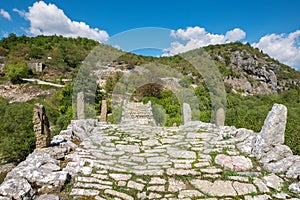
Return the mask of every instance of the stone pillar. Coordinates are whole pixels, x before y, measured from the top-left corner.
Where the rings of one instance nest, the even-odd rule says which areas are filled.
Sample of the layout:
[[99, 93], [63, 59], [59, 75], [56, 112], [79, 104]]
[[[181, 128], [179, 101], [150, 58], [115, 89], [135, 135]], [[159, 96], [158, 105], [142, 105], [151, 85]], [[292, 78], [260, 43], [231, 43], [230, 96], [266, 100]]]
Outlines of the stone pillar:
[[102, 100], [101, 111], [100, 118], [100, 122], [106, 122], [107, 120], [107, 101], [106, 100]]
[[77, 118], [80, 119], [85, 119], [85, 107], [84, 98], [84, 94], [83, 92], [79, 92], [77, 95]]
[[216, 125], [219, 126], [224, 126], [225, 122], [225, 112], [223, 108], [219, 108], [216, 112]]
[[185, 103], [183, 103], [183, 118], [184, 124], [186, 124], [192, 121], [192, 112], [189, 104]]
[[46, 115], [45, 107], [43, 105], [39, 104], [35, 104], [34, 107], [33, 122], [35, 135], [36, 137], [36, 148], [45, 148], [50, 146], [50, 139], [51, 141], [50, 134], [50, 127], [48, 119]]

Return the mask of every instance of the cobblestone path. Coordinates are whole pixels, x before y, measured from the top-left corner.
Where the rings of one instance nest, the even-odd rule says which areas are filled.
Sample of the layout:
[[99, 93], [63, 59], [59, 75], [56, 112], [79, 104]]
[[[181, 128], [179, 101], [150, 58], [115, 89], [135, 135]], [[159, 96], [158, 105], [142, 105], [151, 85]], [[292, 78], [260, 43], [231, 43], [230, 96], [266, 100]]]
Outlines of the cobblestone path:
[[140, 199], [242, 199], [248, 200], [253, 199], [259, 200], [268, 199], [293, 199], [287, 191], [284, 176], [266, 173], [261, 168], [254, 160], [245, 156], [236, 148], [236, 144], [246, 139], [247, 135], [242, 133], [247, 129], [237, 129], [233, 127], [218, 127], [214, 125], [200, 122], [193, 122], [186, 126], [169, 128], [161, 127], [99, 124], [95, 127], [77, 128], [74, 132], [84, 138], [80, 146], [74, 153], [67, 156], [68, 163], [65, 169], [76, 177], [70, 189], [70, 197], [86, 199], [123, 199], [127, 200]]

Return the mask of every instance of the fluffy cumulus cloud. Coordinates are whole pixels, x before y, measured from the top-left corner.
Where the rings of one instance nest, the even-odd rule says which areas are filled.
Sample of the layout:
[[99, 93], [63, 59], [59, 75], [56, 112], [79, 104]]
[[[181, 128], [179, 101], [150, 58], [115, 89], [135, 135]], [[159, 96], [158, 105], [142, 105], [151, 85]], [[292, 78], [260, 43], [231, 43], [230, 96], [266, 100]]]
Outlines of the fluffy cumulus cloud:
[[9, 13], [3, 9], [0, 9], [0, 15], [4, 18], [10, 21], [11, 21], [11, 17]]
[[88, 25], [86, 23], [82, 22], [73, 21], [66, 16], [64, 12], [55, 5], [50, 3], [48, 4], [42, 1], [34, 2], [33, 6], [29, 7], [29, 11], [27, 12], [21, 11], [17, 9], [13, 10], [18, 13], [23, 17], [30, 22], [30, 27], [28, 31], [30, 34], [37, 35], [62, 35], [66, 37], [85, 37], [99, 41], [103, 41], [107, 40], [109, 36], [107, 32], [103, 30], [99, 30], [98, 28], [92, 28]]
[[300, 65], [300, 30], [287, 34], [272, 34], [264, 36], [260, 39], [258, 43], [254, 43], [253, 46], [259, 48], [272, 57], [287, 65], [295, 67], [299, 67]]
[[170, 47], [165, 49], [164, 50], [164, 56], [173, 55], [191, 50], [212, 44], [222, 44], [230, 42], [240, 41], [246, 37], [246, 33], [242, 30], [238, 28], [228, 31], [225, 35], [223, 34], [214, 34], [207, 32], [204, 28], [197, 26], [195, 27], [189, 27], [185, 29], [172, 30], [170, 34], [174, 38], [179, 40], [181, 41], [178, 41], [172, 42]]

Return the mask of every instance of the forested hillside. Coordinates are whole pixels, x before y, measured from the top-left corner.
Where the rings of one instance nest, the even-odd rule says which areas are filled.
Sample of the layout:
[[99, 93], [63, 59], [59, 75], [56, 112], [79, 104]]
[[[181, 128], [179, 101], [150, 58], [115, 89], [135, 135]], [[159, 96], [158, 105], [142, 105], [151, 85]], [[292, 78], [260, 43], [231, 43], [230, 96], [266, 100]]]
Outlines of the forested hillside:
[[[17, 162], [25, 158], [27, 154], [34, 149], [34, 139], [32, 123], [32, 107], [35, 102], [40, 102], [46, 106], [52, 129], [53, 134], [57, 133], [68, 125], [73, 116], [72, 105], [72, 84], [82, 63], [91, 50], [98, 45], [105, 49], [110, 47], [88, 39], [82, 38], [75, 39], [58, 36], [18, 37], [12, 34], [0, 41], [0, 86], [12, 85], [19, 88], [34, 87], [44, 90], [52, 89], [49, 95], [41, 95], [29, 101], [12, 103], [10, 99], [0, 98], [0, 154], [5, 160]], [[225, 83], [227, 104], [226, 111], [226, 125], [247, 128], [259, 132], [266, 116], [274, 103], [282, 103], [288, 107], [288, 118], [286, 134], [286, 142], [296, 154], [300, 155], [300, 73], [293, 69], [280, 63], [257, 49], [247, 44], [233, 43], [229, 44], [208, 46], [204, 48], [219, 70]], [[125, 53], [112, 63], [121, 63], [120, 66], [125, 66], [125, 69], [132, 70], [148, 63], [159, 63], [170, 67], [176, 70], [186, 78], [178, 83], [194, 91], [199, 100], [199, 111], [194, 113], [197, 119], [206, 122], [211, 120], [212, 105], [209, 92], [201, 74], [188, 62], [179, 55], [159, 58], [135, 55], [130, 53]], [[150, 100], [165, 109], [164, 117], [165, 125], [171, 126], [175, 123], [178, 125], [182, 123], [181, 108], [180, 104], [172, 90], [159, 89], [154, 93], [151, 87], [135, 93], [135, 101], [145, 101]], [[110, 102], [112, 92], [116, 83], [121, 79], [123, 73], [116, 73], [106, 79], [106, 85], [98, 86], [95, 104], [96, 109], [99, 115], [102, 99], [106, 99]], [[54, 88], [50, 86], [42, 86], [35, 83], [25, 83], [21, 78], [35, 78], [64, 85], [64, 88]], [[32, 70], [29, 66], [31, 62], [43, 62], [44, 69], [40, 72]], [[107, 111], [112, 112], [110, 104]], [[71, 80], [63, 83], [62, 79]], [[9, 89], [4, 90], [9, 93]]]

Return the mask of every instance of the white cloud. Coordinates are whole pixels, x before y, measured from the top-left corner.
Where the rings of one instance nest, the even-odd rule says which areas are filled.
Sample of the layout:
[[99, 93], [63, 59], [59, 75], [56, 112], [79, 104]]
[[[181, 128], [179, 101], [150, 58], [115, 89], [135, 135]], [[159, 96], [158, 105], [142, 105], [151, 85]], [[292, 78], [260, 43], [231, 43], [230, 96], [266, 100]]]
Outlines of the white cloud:
[[272, 34], [264, 36], [260, 39], [258, 43], [251, 44], [255, 47], [259, 48], [272, 57], [287, 65], [295, 67], [296, 66], [300, 66], [300, 30], [295, 31], [289, 34]]
[[242, 30], [238, 28], [228, 31], [225, 35], [221, 34], [216, 34], [208, 33], [205, 29], [198, 26], [194, 26], [196, 27], [189, 27], [185, 29], [172, 30], [170, 34], [171, 36], [172, 37], [183, 41], [178, 41], [172, 42], [170, 47], [166, 49], [164, 49], [164, 53], [163, 56], [168, 56], [173, 55], [191, 50], [212, 44], [222, 44], [230, 42], [240, 41], [246, 37], [246, 33]]
[[20, 10], [16, 8], [14, 8], [13, 11], [17, 13], [22, 17], [25, 17], [26, 12], [24, 10]]
[[236, 29], [231, 30], [227, 32], [226, 31], [225, 38], [226, 40], [231, 42], [238, 41], [239, 41], [245, 38], [246, 37], [246, 33], [242, 30], [238, 28], [234, 28]]
[[30, 34], [37, 35], [62, 35], [66, 37], [85, 37], [99, 41], [103, 41], [107, 40], [109, 36], [107, 32], [103, 30], [99, 30], [98, 28], [92, 28], [84, 22], [73, 21], [66, 16], [63, 10], [59, 9], [56, 5], [49, 3], [48, 5], [44, 1], [34, 2], [33, 6], [29, 7], [29, 12], [24, 12], [17, 9], [13, 10], [26, 18], [30, 23], [30, 27], [28, 31]]
[[0, 15], [6, 19], [10, 21], [11, 21], [11, 17], [9, 13], [3, 9], [0, 9]]

